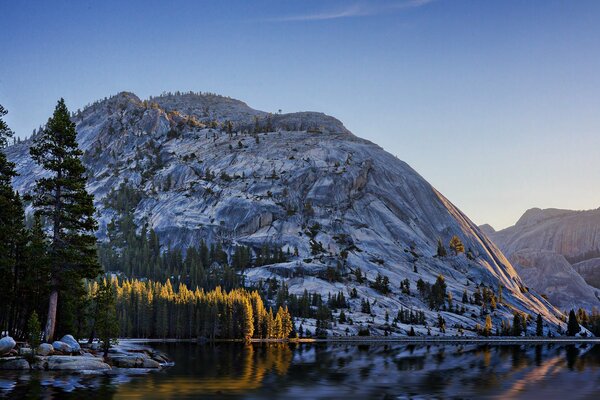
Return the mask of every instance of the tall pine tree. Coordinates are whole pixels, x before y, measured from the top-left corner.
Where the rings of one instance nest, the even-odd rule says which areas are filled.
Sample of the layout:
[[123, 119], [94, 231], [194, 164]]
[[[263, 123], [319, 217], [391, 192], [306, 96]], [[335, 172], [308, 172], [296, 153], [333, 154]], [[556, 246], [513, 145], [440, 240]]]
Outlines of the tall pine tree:
[[[48, 342], [54, 339], [59, 293], [63, 293], [64, 297], [69, 298], [69, 294], [81, 292], [82, 278], [95, 278], [100, 271], [96, 251], [96, 239], [94, 235], [97, 225], [94, 216], [93, 196], [86, 192], [86, 182], [85, 169], [80, 159], [82, 153], [77, 144], [75, 125], [70, 119], [68, 110], [63, 99], [60, 99], [44, 130], [35, 139], [30, 151], [32, 159], [48, 173], [47, 177], [39, 179], [36, 183], [33, 201], [37, 213], [48, 220], [50, 231], [49, 261], [50, 267], [50, 293], [47, 318], [43, 335]], [[63, 309], [74, 311], [71, 306]]]

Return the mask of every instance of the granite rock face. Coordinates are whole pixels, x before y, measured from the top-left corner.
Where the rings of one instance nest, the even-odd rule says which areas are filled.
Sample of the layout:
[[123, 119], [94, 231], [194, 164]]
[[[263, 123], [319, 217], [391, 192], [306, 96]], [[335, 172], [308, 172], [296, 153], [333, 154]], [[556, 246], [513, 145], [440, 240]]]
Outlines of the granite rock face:
[[496, 232], [488, 233], [491, 239], [508, 255], [522, 249], [535, 249], [552, 251], [562, 255], [571, 263], [576, 263], [588, 259], [600, 256], [600, 209], [583, 211], [577, 211], [557, 209], [544, 209], [534, 208], [526, 211], [514, 226]]
[[590, 287], [563, 256], [552, 251], [524, 249], [518, 251], [510, 256], [510, 260], [528, 286], [547, 296], [551, 303], [563, 310], [575, 309], [582, 307], [590, 310], [596, 307], [600, 307], [600, 301], [597, 296], [600, 291]]
[[[270, 114], [250, 108], [241, 101], [214, 95], [183, 94], [162, 96], [143, 101], [133, 94], [125, 92], [93, 104], [74, 116], [84, 163], [90, 174], [88, 189], [93, 193], [100, 216], [99, 240], [106, 240], [106, 226], [117, 213], [103, 201], [111, 190], [124, 183], [139, 192], [140, 198], [134, 213], [136, 225], [155, 229], [162, 244], [186, 248], [205, 239], [208, 243], [220, 241], [231, 254], [235, 245], [245, 245], [257, 250], [267, 243], [282, 246], [284, 251], [298, 249], [298, 256], [284, 263], [252, 268], [245, 272], [248, 284], [272, 277], [286, 281], [290, 292], [300, 294], [305, 290], [326, 295], [356, 288], [359, 296], [376, 303], [373, 312], [381, 324], [386, 311], [394, 314], [399, 307], [423, 309], [432, 326], [437, 319], [437, 312], [429, 310], [426, 303], [416, 295], [402, 295], [399, 282], [407, 278], [414, 288], [418, 278], [433, 283], [439, 274], [444, 275], [453, 298], [461, 298], [464, 289], [471, 294], [478, 283], [493, 288], [503, 287], [506, 306], [494, 313], [494, 323], [512, 317], [512, 307], [535, 315], [540, 312], [550, 324], [558, 324], [557, 311], [537, 294], [521, 291], [525, 284], [499, 249], [457, 208], [408, 165], [376, 145], [352, 134], [336, 119], [321, 113]], [[22, 193], [30, 192], [43, 172], [29, 159], [30, 140], [6, 148], [8, 158], [17, 164], [16, 188]], [[471, 260], [463, 256], [435, 258], [438, 237], [446, 244], [453, 235], [458, 235], [475, 257]], [[392, 294], [384, 295], [367, 286], [352, 281], [350, 271], [359, 268], [372, 282], [379, 273], [389, 278]], [[465, 315], [445, 314], [449, 325], [475, 326], [484, 322], [477, 309], [469, 310]], [[321, 278], [328, 267], [335, 267], [345, 253], [345, 282], [330, 282]], [[360, 312], [360, 299], [351, 299], [348, 314], [357, 323], [349, 331], [372, 318]]]
[[596, 288], [600, 288], [600, 258], [594, 258], [582, 261], [573, 265], [573, 269], [581, 275], [585, 280], [588, 284]]
[[[583, 211], [577, 211], [558, 209], [545, 209], [533, 208], [525, 212], [515, 225], [496, 232], [488, 225], [480, 227], [500, 248], [510, 259], [518, 264], [520, 260], [529, 266], [528, 270], [517, 269], [529, 287], [547, 295], [553, 304], [562, 309], [583, 307], [589, 310], [599, 305], [596, 298], [600, 284], [600, 262], [595, 261], [600, 254], [600, 209]], [[531, 267], [540, 269], [532, 271]]]

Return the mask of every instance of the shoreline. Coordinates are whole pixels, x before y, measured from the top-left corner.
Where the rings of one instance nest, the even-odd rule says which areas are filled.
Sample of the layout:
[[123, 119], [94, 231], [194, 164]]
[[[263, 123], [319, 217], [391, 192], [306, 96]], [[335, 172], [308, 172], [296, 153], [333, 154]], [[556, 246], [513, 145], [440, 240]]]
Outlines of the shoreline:
[[[358, 344], [379, 344], [383, 343], [406, 344], [486, 344], [499, 345], [503, 344], [507, 345], [526, 344], [534, 345], [547, 344], [600, 344], [600, 338], [569, 338], [513, 337], [492, 338], [478, 337], [397, 337], [393, 338], [387, 337], [335, 337], [322, 339], [314, 338], [290, 339], [287, 340], [277, 339], [252, 339], [247, 343], [326, 343], [339, 344], [343, 343]], [[168, 338], [164, 339], [150, 338], [121, 338], [118, 342], [127, 343], [196, 343], [200, 344], [213, 343], [245, 343], [246, 341], [242, 339], [217, 339], [213, 340], [183, 339]]]

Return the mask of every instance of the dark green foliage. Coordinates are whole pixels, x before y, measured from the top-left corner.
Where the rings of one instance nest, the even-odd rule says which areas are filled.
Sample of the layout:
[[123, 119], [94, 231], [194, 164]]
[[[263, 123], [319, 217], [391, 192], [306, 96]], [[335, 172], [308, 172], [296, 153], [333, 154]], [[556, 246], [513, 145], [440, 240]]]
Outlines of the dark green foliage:
[[97, 291], [94, 296], [95, 308], [94, 319], [95, 323], [94, 325], [95, 331], [101, 343], [104, 354], [106, 358], [111, 345], [116, 344], [116, 339], [119, 335], [119, 325], [116, 314], [116, 299], [114, 290], [112, 284], [103, 279], [99, 284]]
[[368, 326], [362, 326], [364, 327], [360, 327], [358, 332], [358, 336], [370, 336], [370, 330]]
[[570, 310], [567, 326], [567, 336], [574, 336], [580, 332], [581, 328], [578, 321], [576, 316], [574, 310]]
[[33, 312], [43, 316], [45, 312], [42, 297], [46, 297], [48, 283], [46, 265], [45, 246], [38, 218], [30, 231], [26, 229], [24, 210], [21, 198], [12, 188], [12, 179], [16, 176], [15, 165], [7, 160], [3, 150], [13, 133], [3, 120], [6, 111], [0, 104], [0, 274], [3, 283], [0, 292], [0, 303], [4, 312], [0, 313], [0, 332], [4, 331], [17, 338], [27, 339], [27, 322]]
[[86, 190], [86, 182], [85, 169], [81, 161], [82, 153], [77, 144], [75, 126], [69, 117], [69, 113], [63, 99], [60, 99], [44, 130], [36, 137], [30, 150], [31, 158], [48, 173], [47, 177], [37, 180], [33, 200], [37, 213], [47, 219], [51, 232], [49, 250], [50, 280], [51, 292], [45, 334], [46, 340], [51, 340], [54, 336], [58, 298], [60, 293], [69, 297], [69, 292], [78, 291], [82, 277], [91, 279], [97, 276], [100, 270], [96, 252], [96, 239], [94, 235], [97, 225], [94, 216], [93, 198]]
[[536, 320], [536, 336], [540, 337], [543, 336], [543, 320], [541, 314], [538, 313]]
[[513, 317], [512, 336], [521, 336], [524, 330], [524, 323], [522, 315], [520, 313], [516, 312]]
[[390, 292], [389, 283], [389, 279], [387, 276], [383, 276], [380, 274], [378, 274], [374, 283], [371, 284], [371, 287], [383, 294], [387, 294]]
[[438, 257], [444, 257], [448, 254], [447, 253], [446, 249], [442, 242], [442, 240], [438, 238], [437, 245], [437, 252], [436, 252]]
[[362, 299], [361, 302], [361, 312], [363, 313], [370, 314], [371, 312], [371, 307], [370, 303], [368, 299]]
[[425, 314], [422, 310], [418, 310], [414, 311], [411, 309], [406, 309], [402, 306], [398, 311], [395, 321], [406, 324], [425, 325], [426, 321]]
[[410, 282], [407, 278], [400, 282], [400, 288], [403, 294], [410, 295]]
[[39, 346], [41, 339], [41, 327], [38, 315], [34, 310], [28, 320], [27, 327], [27, 340], [30, 346], [34, 351]]
[[446, 322], [442, 315], [438, 313], [438, 317], [437, 326], [440, 330], [441, 333], [445, 333], [446, 331]]

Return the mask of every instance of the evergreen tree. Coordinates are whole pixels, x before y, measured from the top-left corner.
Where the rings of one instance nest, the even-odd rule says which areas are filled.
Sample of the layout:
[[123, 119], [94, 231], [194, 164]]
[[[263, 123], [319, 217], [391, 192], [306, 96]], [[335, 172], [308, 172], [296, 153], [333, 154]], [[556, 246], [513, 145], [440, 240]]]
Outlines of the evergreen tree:
[[453, 252], [455, 256], [459, 254], [460, 253], [464, 253], [465, 251], [464, 245], [458, 237], [458, 236], [454, 235], [451, 239], [449, 245], [450, 248]]
[[34, 353], [40, 343], [41, 337], [41, 328], [39, 320], [37, 313], [33, 311], [28, 321], [27, 326], [27, 336], [28, 342]]
[[581, 331], [577, 318], [575, 314], [574, 310], [571, 310], [569, 314], [568, 322], [567, 327], [567, 336], [574, 336]]
[[490, 314], [486, 316], [485, 324], [483, 332], [483, 335], [487, 337], [488, 336], [490, 336], [493, 328]]
[[523, 333], [523, 329], [522, 318], [520, 314], [521, 313], [516, 312], [515, 314], [514, 312], [512, 331], [512, 335], [515, 336], [519, 336]]
[[541, 314], [538, 313], [536, 321], [536, 336], [540, 337], [543, 336], [543, 320]]
[[437, 256], [440, 257], [444, 257], [447, 255], [447, 251], [440, 238], [438, 238], [437, 245]]
[[104, 357], [107, 357], [111, 345], [116, 344], [116, 339], [119, 334], [119, 326], [116, 314], [115, 299], [115, 295], [112, 284], [105, 279], [99, 283], [99, 284], [95, 299], [96, 305], [95, 324], [95, 328], [101, 343], [104, 353]]
[[69, 117], [69, 112], [62, 98], [58, 103], [44, 130], [35, 139], [30, 151], [32, 159], [47, 172], [48, 176], [37, 180], [33, 201], [37, 213], [47, 218], [51, 229], [49, 252], [50, 264], [50, 292], [47, 319], [44, 332], [45, 340], [52, 341], [55, 333], [59, 292], [63, 293], [64, 297], [61, 310], [68, 310], [64, 300], [77, 298], [77, 291], [82, 289], [81, 278], [95, 278], [99, 272], [96, 250], [96, 239], [94, 235], [97, 225], [94, 216], [93, 198], [86, 190], [86, 182], [85, 169], [80, 159], [82, 153], [77, 144], [75, 126]]

